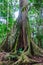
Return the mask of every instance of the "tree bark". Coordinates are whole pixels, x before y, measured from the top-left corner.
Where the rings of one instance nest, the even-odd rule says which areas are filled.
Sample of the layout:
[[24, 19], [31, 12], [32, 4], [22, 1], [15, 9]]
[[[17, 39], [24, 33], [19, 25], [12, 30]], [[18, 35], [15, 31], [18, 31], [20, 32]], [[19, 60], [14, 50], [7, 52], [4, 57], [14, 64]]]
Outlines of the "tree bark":
[[18, 18], [19, 22], [17, 23], [19, 23], [21, 28], [21, 32], [19, 38], [20, 42], [19, 40], [19, 44], [18, 47], [20, 44], [20, 47], [25, 49], [26, 51], [27, 45], [27, 38], [26, 29], [27, 19], [28, 7], [26, 7], [28, 3], [27, 4], [27, 0], [19, 0], [20, 4], [19, 3], [20, 7], [19, 12], [19, 17]]

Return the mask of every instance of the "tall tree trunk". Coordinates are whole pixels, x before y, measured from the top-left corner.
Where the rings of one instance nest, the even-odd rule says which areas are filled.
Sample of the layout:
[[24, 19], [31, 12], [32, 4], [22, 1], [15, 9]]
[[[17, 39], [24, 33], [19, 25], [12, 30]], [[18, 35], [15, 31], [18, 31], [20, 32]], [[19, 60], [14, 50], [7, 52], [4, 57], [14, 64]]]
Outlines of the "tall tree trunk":
[[[27, 36], [26, 28], [28, 28], [27, 32], [28, 31], [28, 33], [30, 33], [29, 29], [30, 30], [30, 28], [28, 28], [30, 26], [27, 24], [27, 16], [29, 15], [27, 13], [28, 13], [28, 6], [27, 6], [28, 5], [28, 1], [27, 0], [20, 0], [19, 2], [20, 2], [19, 17], [18, 17], [18, 24], [19, 24], [21, 30], [20, 30], [20, 35], [18, 34], [17, 35], [19, 35], [16, 41], [17, 41], [18, 45], [15, 43], [16, 44], [17, 50], [18, 48], [23, 48], [25, 50], [27, 49], [27, 47], [30, 47], [28, 48], [28, 53], [30, 54], [31, 53], [32, 55], [37, 55], [38, 54], [39, 55], [43, 54], [43, 50], [38, 47], [37, 46], [36, 44], [34, 44], [33, 40], [30, 39], [30, 35], [28, 34], [28, 36]], [[9, 37], [7, 37], [7, 40], [5, 41], [5, 43], [7, 42], [8, 43], [10, 42], [10, 44], [11, 44], [10, 47], [12, 47], [12, 43], [14, 47], [15, 45], [13, 43], [15, 42], [15, 41], [12, 41], [12, 38], [14, 40], [15, 37], [15, 34], [13, 35], [13, 37], [11, 36], [11, 39], [10, 36]], [[30, 43], [29, 40], [32, 42]], [[15, 28], [15, 30], [18, 28]], [[9, 39], [9, 42], [8, 42], [8, 39]], [[17, 30], [16, 32], [18, 32]], [[15, 31], [14, 32], [15, 33]], [[7, 46], [5, 45], [5, 46]], [[15, 49], [16, 50], [16, 48]], [[12, 33], [11, 33], [12, 34]], [[12, 41], [12, 42], [11, 42]], [[18, 47], [17, 46], [18, 46]], [[6, 50], [6, 49], [5, 50]], [[12, 50], [12, 49], [11, 50]]]
[[26, 51], [27, 45], [27, 37], [26, 30], [27, 18], [28, 9], [27, 5], [27, 3], [28, 5], [27, 0], [22, 0], [18, 1], [20, 2], [19, 6], [20, 5], [19, 13], [19, 17], [18, 18], [21, 29], [21, 32], [19, 38], [19, 45], [20, 47], [25, 49]]

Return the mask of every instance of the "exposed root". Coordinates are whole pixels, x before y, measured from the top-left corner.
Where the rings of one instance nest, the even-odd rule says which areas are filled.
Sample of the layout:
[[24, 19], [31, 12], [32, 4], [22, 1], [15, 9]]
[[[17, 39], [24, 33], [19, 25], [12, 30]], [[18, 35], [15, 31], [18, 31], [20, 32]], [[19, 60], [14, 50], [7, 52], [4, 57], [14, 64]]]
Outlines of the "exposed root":
[[43, 56], [43, 50], [36, 45], [32, 39], [31, 38], [31, 42], [33, 47], [34, 55], [38, 55]]

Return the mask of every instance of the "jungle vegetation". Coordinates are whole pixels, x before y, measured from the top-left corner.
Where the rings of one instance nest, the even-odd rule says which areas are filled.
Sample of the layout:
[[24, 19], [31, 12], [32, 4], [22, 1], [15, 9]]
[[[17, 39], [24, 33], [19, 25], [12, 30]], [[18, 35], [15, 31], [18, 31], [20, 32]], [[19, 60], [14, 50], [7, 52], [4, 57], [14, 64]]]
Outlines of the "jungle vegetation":
[[43, 0], [0, 0], [0, 65], [43, 65]]

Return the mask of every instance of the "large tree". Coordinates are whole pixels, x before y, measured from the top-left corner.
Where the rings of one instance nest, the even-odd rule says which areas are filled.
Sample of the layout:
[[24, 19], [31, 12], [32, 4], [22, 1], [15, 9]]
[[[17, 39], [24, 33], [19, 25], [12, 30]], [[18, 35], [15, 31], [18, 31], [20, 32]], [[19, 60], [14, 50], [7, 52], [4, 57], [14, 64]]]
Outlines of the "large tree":
[[[27, 50], [28, 53], [32, 55], [38, 55], [36, 54], [41, 55], [41, 53], [43, 53], [42, 49], [41, 49], [35, 44], [31, 38], [30, 27], [28, 21], [28, 0], [19, 0], [19, 15], [17, 21], [17, 22], [13, 27], [11, 32], [10, 35], [8, 34], [6, 39], [4, 43], [7, 43], [8, 45], [10, 42], [10, 46], [9, 48], [8, 46], [8, 50], [6, 50], [6, 46], [5, 48], [6, 44], [4, 46], [2, 44], [2, 48], [3, 46], [5, 50], [6, 51], [8, 51], [9, 49], [12, 50], [13, 49], [15, 51], [21, 48], [25, 51]], [[12, 34], [13, 32], [13, 36], [12, 38]], [[15, 33], [16, 31], [16, 35]], [[13, 38], [13, 42], [12, 40]], [[15, 38], [15, 39], [14, 40], [14, 38]], [[9, 41], [8, 42], [8, 40], [9, 40]], [[37, 49], [38, 49], [38, 50], [37, 51]]]
[[[19, 14], [16, 25], [14, 25], [12, 31], [11, 31], [11, 35], [13, 33], [14, 35], [13, 36], [11, 39], [9, 35], [8, 34], [6, 39], [7, 39], [7, 43], [9, 43], [8, 41], [9, 40], [10, 42], [12, 42], [13, 45], [11, 45], [12, 48], [10, 49], [10, 51], [13, 51], [12, 53], [16, 54], [14, 52], [16, 51], [17, 54], [17, 57], [16, 58], [17, 58], [17, 61], [13, 65], [17, 64], [16, 65], [19, 64], [20, 65], [20, 63], [23, 63], [26, 64], [27, 63], [27, 65], [28, 65], [29, 62], [38, 62], [36, 60], [32, 59], [27, 56], [34, 56], [34, 55], [39, 55], [42, 56], [43, 55], [43, 50], [41, 49], [34, 43], [33, 39], [31, 39], [30, 27], [27, 19], [28, 19], [28, 0], [19, 0]], [[23, 51], [21, 52], [21, 54], [18, 54], [17, 51], [22, 48]], [[12, 42], [12, 39], [16, 41]], [[15, 32], [16, 31], [16, 34], [14, 34]], [[4, 49], [6, 51], [6, 49]], [[6, 40], [5, 43], [6, 43]], [[7, 50], [8, 51], [9, 49]], [[17, 29], [17, 31], [16, 30]], [[14, 38], [16, 38], [14, 39]], [[11, 44], [11, 43], [10, 43]], [[14, 59], [15, 59], [15, 58]], [[23, 62], [24, 61], [24, 62]]]

